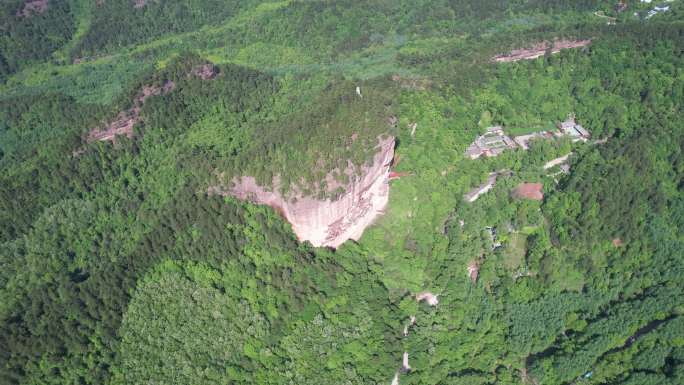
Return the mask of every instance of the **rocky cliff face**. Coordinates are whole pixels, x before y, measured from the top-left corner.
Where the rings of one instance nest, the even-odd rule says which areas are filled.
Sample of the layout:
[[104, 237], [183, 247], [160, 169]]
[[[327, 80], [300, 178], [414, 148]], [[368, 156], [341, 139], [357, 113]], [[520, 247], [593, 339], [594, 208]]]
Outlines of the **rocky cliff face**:
[[296, 194], [286, 197], [281, 196], [276, 187], [271, 192], [258, 185], [253, 177], [245, 176], [235, 180], [233, 188], [219, 193], [262, 204], [266, 204], [276, 209], [291, 223], [293, 230], [300, 241], [309, 241], [315, 246], [324, 246], [336, 248], [348, 239], [358, 240], [365, 229], [383, 212], [389, 197], [389, 180], [390, 168], [394, 154], [395, 139], [390, 137], [386, 139], [380, 139], [377, 151], [370, 166], [362, 166], [346, 187], [345, 192], [336, 200], [321, 200]]

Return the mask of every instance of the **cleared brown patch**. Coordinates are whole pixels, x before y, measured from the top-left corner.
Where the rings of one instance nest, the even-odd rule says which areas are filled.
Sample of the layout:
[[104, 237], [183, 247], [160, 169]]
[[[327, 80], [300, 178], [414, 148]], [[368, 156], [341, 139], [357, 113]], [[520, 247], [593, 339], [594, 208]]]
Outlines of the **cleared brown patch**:
[[498, 62], [513, 62], [521, 60], [528, 60], [537, 58], [544, 55], [548, 49], [551, 54], [559, 53], [563, 49], [569, 49], [582, 47], [591, 43], [591, 40], [557, 40], [552, 43], [546, 42], [540, 42], [533, 44], [530, 48], [512, 50], [508, 55], [498, 55], [492, 58], [493, 61]]
[[102, 128], [95, 128], [90, 131], [86, 139], [87, 142], [100, 141], [115, 141], [117, 136], [124, 135], [130, 138], [133, 136], [133, 127], [138, 120], [140, 109], [139, 107], [134, 107], [126, 111], [120, 112], [117, 116], [117, 118]]
[[400, 179], [398, 178], [404, 177], [412, 175], [411, 174], [407, 172], [399, 172], [391, 171], [389, 175], [389, 180]]
[[468, 266], [468, 275], [472, 283], [475, 284], [477, 281], [478, 276], [479, 272], [479, 265], [478, 261], [472, 261]]
[[623, 241], [619, 238], [614, 238], [612, 241], [612, 245], [617, 248], [620, 247], [624, 245]]
[[17, 10], [16, 15], [18, 17], [29, 17], [35, 14], [41, 14], [47, 10], [48, 6], [48, 0], [29, 0], [24, 3], [24, 5], [21, 9]]
[[89, 143], [95, 141], [115, 141], [117, 136], [121, 136], [125, 135], [129, 138], [133, 138], [133, 127], [138, 122], [141, 108], [145, 101], [148, 97], [163, 94], [170, 92], [175, 88], [175, 84], [170, 81], [166, 81], [162, 87], [150, 86], [144, 86], [134, 99], [133, 107], [127, 110], [120, 112], [114, 120], [100, 128], [92, 128], [85, 139]]
[[166, 81], [161, 87], [155, 86], [144, 86], [134, 100], [137, 105], [142, 105], [148, 97], [153, 96], [164, 94], [171, 92], [175, 87], [175, 83], [171, 81]]
[[520, 199], [543, 200], [544, 196], [542, 191], [543, 187], [542, 183], [520, 183], [512, 192], [512, 197]]
[[218, 72], [217, 67], [210, 63], [200, 65], [193, 68], [192, 75], [199, 77], [204, 80], [208, 80], [213, 79], [217, 76]]

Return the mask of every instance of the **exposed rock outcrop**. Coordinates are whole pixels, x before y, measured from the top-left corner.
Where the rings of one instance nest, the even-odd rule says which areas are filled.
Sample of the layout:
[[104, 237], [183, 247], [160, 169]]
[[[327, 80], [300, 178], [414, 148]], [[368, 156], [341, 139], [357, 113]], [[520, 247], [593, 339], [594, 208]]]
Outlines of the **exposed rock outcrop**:
[[148, 0], [134, 0], [133, 3], [133, 7], [137, 9], [142, 8], [148, 3]]
[[196, 66], [192, 69], [191, 74], [195, 76], [199, 77], [204, 80], [210, 80], [216, 77], [218, 73], [218, 69], [214, 65], [210, 63], [205, 64]]
[[404, 326], [403, 335], [404, 337], [408, 336], [409, 330], [410, 327], [414, 325], [416, 321], [416, 317], [414, 316], [410, 316], [409, 322], [410, 323]]
[[47, 10], [48, 6], [48, 0], [27, 0], [21, 9], [17, 10], [16, 15], [18, 17], [29, 17], [35, 14], [42, 14]]
[[91, 129], [86, 138], [86, 142], [101, 141], [115, 141], [117, 136], [122, 135], [132, 138], [134, 125], [138, 122], [142, 106], [148, 97], [169, 93], [175, 88], [175, 84], [171, 81], [166, 81], [162, 87], [144, 86], [135, 98], [133, 105], [130, 109], [120, 112], [114, 120], [101, 127]]
[[411, 367], [409, 363], [409, 356], [408, 352], [404, 352], [403, 354], [402, 361], [402, 370], [405, 372], [409, 372], [411, 369]]
[[226, 192], [217, 187], [210, 187], [208, 192], [233, 196], [237, 198], [271, 206], [283, 215], [290, 223], [299, 241], [308, 241], [315, 246], [337, 247], [349, 239], [358, 240], [364, 231], [383, 211], [388, 202], [390, 169], [394, 155], [395, 137], [379, 139], [378, 149], [370, 165], [364, 165], [345, 187], [345, 191], [335, 200], [328, 199], [322, 200], [295, 193], [285, 197], [280, 194], [276, 182], [272, 192], [258, 185], [252, 176], [244, 176], [233, 180], [234, 186]]
[[425, 301], [431, 306], [435, 306], [439, 304], [438, 296], [430, 292], [421, 292], [423, 293], [416, 294], [416, 301], [418, 302]]
[[476, 284], [479, 272], [479, 262], [477, 261], [473, 261], [468, 265], [467, 272], [468, 270], [468, 275], [470, 279], [472, 284]]
[[492, 58], [493, 61], [498, 62], [513, 62], [521, 60], [528, 60], [537, 58], [543, 56], [548, 50], [552, 54], [558, 53], [563, 49], [569, 49], [583, 47], [591, 43], [591, 40], [557, 40], [552, 43], [546, 42], [535, 43], [532, 47], [525, 49], [516, 49], [511, 51], [510, 54], [504, 55], [499, 55]]

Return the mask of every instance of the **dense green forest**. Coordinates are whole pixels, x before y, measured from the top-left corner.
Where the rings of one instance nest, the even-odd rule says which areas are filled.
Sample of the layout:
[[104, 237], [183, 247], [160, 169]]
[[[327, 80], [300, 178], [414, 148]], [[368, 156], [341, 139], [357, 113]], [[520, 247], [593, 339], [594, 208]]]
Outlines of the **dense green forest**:
[[[0, 3], [0, 384], [391, 384], [395, 377], [399, 384], [631, 384], [684, 385], [684, 3], [643, 1], [441, 0], [299, 1], [11, 0]], [[389, 181], [389, 205], [362, 237], [333, 250], [298, 241], [291, 226], [278, 210], [210, 192], [241, 176], [253, 176], [261, 186], [333, 201], [353, 175], [371, 162], [379, 137], [396, 137], [393, 171], [402, 177]], [[587, 142], [545, 138], [492, 158], [468, 159], [463, 152], [487, 127], [500, 125], [511, 135], [553, 129], [571, 114], [592, 134]], [[553, 52], [549, 44], [537, 58], [512, 62], [494, 62], [494, 56], [562, 39], [591, 41], [581, 47]], [[523, 183], [542, 183], [542, 200], [521, 199], [512, 192]], [[463, 196], [494, 173], [499, 173], [495, 186], [472, 203]], [[112, 140], [93, 140], [93, 132], [105, 130], [131, 123]], [[439, 295], [436, 305], [415, 299], [422, 291]], [[565, 166], [546, 167], [548, 161], [571, 153]], [[411, 369], [401, 368], [405, 352]]]

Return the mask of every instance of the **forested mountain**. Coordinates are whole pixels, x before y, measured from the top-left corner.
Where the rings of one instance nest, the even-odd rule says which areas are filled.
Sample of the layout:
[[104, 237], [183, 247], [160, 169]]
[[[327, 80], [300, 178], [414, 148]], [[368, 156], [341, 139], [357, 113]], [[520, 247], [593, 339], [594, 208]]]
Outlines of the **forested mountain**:
[[[560, 384], [684, 385], [684, 3], [675, 1], [407, 0], [274, 1], [244, 0], [11, 0], [0, 6], [0, 384]], [[360, 231], [338, 247], [315, 247], [291, 219], [308, 217], [325, 224], [331, 237], [357, 225]], [[395, 143], [381, 158], [382, 143]]]

